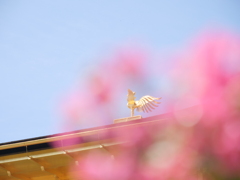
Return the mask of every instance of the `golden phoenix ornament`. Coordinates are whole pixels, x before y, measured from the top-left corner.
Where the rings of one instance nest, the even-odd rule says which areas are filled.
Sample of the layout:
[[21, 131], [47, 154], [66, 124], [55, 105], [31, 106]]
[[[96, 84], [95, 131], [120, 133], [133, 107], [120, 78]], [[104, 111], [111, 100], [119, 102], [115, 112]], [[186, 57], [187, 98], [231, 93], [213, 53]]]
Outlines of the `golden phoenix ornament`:
[[157, 98], [147, 95], [142, 97], [139, 101], [135, 101], [136, 97], [134, 96], [135, 94], [136, 93], [129, 89], [128, 88], [127, 103], [127, 107], [131, 109], [131, 117], [134, 116], [134, 109], [137, 109], [138, 112], [144, 111], [142, 112], [147, 112], [147, 113], [156, 107], [159, 107], [155, 104], [160, 104], [160, 102], [154, 101], [162, 98]]

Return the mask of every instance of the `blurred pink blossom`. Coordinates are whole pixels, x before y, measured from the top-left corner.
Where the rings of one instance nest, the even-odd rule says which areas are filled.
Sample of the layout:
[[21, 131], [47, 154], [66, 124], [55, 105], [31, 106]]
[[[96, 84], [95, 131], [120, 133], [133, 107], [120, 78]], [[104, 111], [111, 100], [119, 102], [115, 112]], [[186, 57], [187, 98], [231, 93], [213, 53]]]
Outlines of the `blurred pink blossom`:
[[[92, 151], [79, 159], [80, 165], [72, 168], [76, 169], [74, 176], [80, 178], [99, 180], [110, 180], [114, 179], [128, 180], [132, 179], [147, 180], [169, 180], [176, 179], [184, 180], [207, 179], [227, 179], [234, 180], [240, 178], [240, 40], [239, 36], [225, 32], [204, 33], [198, 38], [180, 55], [176, 56], [174, 67], [168, 73], [168, 79], [174, 86], [174, 96], [169, 111], [173, 111], [172, 116], [165, 123], [145, 126], [140, 126], [107, 132], [109, 136], [114, 135], [120, 141], [128, 141], [119, 146], [119, 150], [114, 155], [101, 151]], [[106, 61], [92, 73], [85, 87], [71, 95], [64, 103], [64, 108], [68, 123], [74, 125], [85, 118], [103, 121], [107, 119], [113, 120], [116, 109], [116, 101], [121, 90], [126, 90], [128, 85], [132, 83], [143, 85], [151, 78], [150, 71], [146, 71], [147, 58], [145, 54], [139, 51], [121, 51], [110, 61]]]

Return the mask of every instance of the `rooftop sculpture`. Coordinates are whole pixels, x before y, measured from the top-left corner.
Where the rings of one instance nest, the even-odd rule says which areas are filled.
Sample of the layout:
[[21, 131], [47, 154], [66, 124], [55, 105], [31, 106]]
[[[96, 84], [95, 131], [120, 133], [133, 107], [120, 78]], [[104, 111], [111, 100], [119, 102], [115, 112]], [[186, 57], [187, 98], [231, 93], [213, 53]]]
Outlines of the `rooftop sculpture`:
[[157, 98], [147, 95], [142, 97], [139, 101], [135, 101], [136, 97], [134, 96], [135, 94], [136, 93], [129, 89], [128, 88], [127, 102], [128, 100], [127, 107], [131, 109], [131, 117], [135, 116], [134, 115], [134, 109], [137, 109], [138, 112], [142, 112], [141, 111], [145, 112], [149, 112], [150, 111], [156, 107], [158, 107], [159, 106], [155, 104], [160, 104], [160, 102], [154, 101], [162, 98]]

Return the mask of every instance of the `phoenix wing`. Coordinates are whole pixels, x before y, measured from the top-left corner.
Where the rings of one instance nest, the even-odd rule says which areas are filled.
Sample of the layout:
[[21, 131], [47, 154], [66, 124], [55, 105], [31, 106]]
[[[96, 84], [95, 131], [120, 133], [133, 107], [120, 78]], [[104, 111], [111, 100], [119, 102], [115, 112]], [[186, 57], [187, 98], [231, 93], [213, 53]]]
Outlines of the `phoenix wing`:
[[137, 109], [137, 111], [141, 112], [141, 111], [145, 112], [149, 112], [150, 111], [156, 107], [159, 107], [155, 104], [159, 104], [161, 103], [154, 100], [158, 100], [162, 98], [157, 98], [147, 95], [145, 96], [144, 96], [138, 101], [136, 101]]

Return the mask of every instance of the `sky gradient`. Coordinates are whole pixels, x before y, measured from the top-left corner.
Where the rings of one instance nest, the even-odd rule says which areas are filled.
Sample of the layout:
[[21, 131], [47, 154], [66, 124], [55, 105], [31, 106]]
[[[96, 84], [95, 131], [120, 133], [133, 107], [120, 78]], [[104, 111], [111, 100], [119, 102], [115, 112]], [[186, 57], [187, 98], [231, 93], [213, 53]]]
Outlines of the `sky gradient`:
[[161, 1], [151, 0], [114, 1], [100, 0], [85, 1], [73, 0], [68, 1], [60, 0], [51, 0], [33, 1], [27, 0], [13, 1], [1, 0], [0, 5], [0, 81], [1, 86], [0, 95], [0, 143], [51, 134], [60, 133], [56, 125], [62, 120], [57, 112], [58, 104], [64, 94], [77, 83], [86, 77], [86, 69], [98, 63], [104, 57], [109, 55], [115, 49], [129, 42], [135, 42], [143, 44], [154, 51], [164, 51], [175, 50], [183, 46], [202, 31], [221, 28], [235, 32], [240, 34], [240, 3], [236, 0], [214, 0], [210, 2], [206, 0], [196, 1], [180, 0]]

